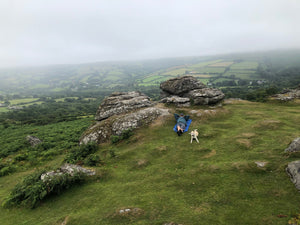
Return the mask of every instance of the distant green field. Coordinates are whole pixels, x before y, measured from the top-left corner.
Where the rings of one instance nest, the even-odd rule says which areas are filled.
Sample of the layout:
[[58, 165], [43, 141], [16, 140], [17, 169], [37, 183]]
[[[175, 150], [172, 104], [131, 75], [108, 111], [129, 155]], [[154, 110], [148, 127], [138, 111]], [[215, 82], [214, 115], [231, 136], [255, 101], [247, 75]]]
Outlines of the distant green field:
[[115, 76], [116, 77], [124, 75], [125, 74], [121, 71], [117, 70], [111, 70], [108, 74], [108, 76]]
[[150, 76], [152, 77], [148, 77], [143, 80], [144, 83], [149, 83], [155, 81], [159, 79], [163, 79], [165, 77], [161, 76]]
[[[220, 67], [219, 68], [217, 63], [223, 63], [222, 62], [223, 60], [221, 59], [217, 59], [219, 60], [207, 61], [191, 65], [185, 66], [181, 68], [172, 70], [169, 70], [163, 73], [162, 75], [171, 75], [175, 76], [180, 75], [185, 75], [187, 70], [188, 72], [205, 73], [223, 73], [225, 69], [225, 66]], [[213, 66], [216, 65], [217, 64], [217, 66]], [[209, 66], [212, 65], [211, 67]], [[226, 63], [228, 63], [227, 61]]]
[[231, 61], [222, 61], [224, 62], [219, 62], [214, 64], [210, 64], [209, 67], [227, 67], [235, 63]]
[[51, 90], [54, 92], [59, 92], [65, 90], [64, 88], [55, 88]]
[[187, 70], [188, 72], [188, 67], [185, 68], [177, 69], [169, 71], [166, 72], [161, 75], [172, 75], [170, 76], [184, 75]]
[[219, 78], [215, 80], [214, 81], [213, 83], [221, 82], [226, 81], [230, 81], [234, 79], [226, 78]]
[[0, 113], [4, 112], [8, 112], [9, 110], [5, 107], [0, 107]]
[[36, 101], [40, 98], [25, 98], [23, 99], [18, 99], [10, 100], [10, 103], [11, 105], [24, 104]]
[[45, 102], [43, 101], [36, 101], [38, 102], [34, 102], [25, 104], [21, 104], [20, 106], [25, 106], [25, 107], [36, 104], [41, 104]]
[[190, 66], [189, 68], [193, 69], [197, 70], [196, 69], [204, 67], [208, 65], [209, 65], [221, 62], [223, 60], [221, 59], [217, 59], [219, 60], [207, 61], [196, 64]]
[[47, 84], [36, 84], [38, 85], [34, 85], [29, 88], [32, 89], [37, 89], [43, 88], [47, 88], [51, 87]]
[[[56, 102], [62, 102], [67, 98], [58, 98], [60, 99], [55, 99]], [[67, 97], [70, 99], [78, 99], [78, 97]]]
[[234, 64], [229, 68], [232, 70], [249, 70], [251, 69], [256, 70], [257, 66], [258, 66], [258, 62], [250, 61], [247, 61], [243, 62]]
[[251, 72], [245, 71], [230, 71], [232, 70], [228, 71], [222, 76], [226, 76], [228, 77], [232, 75], [236, 76], [235, 77], [235, 78], [246, 79], [248, 80], [253, 79], [259, 79], [260, 77], [256, 74], [254, 73], [256, 72], [249, 71]]
[[201, 67], [203, 68], [198, 68], [194, 70], [192, 70], [193, 72], [204, 73], [217, 73], [219, 74], [224, 72], [225, 71], [225, 67]]
[[120, 80], [120, 77], [111, 75], [106, 77], [105, 76], [104, 81], [116, 81]]
[[208, 82], [209, 84], [209, 79], [205, 78], [200, 78], [202, 79], [198, 79], [204, 84], [207, 85]]
[[254, 70], [249, 70], [235, 69], [231, 69], [228, 71], [226, 72], [239, 73], [244, 73], [253, 74], [257, 72]]

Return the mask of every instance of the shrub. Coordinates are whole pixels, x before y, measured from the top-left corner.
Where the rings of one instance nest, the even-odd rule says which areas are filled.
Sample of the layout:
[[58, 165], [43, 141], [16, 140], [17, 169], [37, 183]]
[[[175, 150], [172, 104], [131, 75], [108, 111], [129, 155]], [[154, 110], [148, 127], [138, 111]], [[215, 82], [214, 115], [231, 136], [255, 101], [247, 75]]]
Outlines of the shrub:
[[114, 144], [118, 143], [121, 139], [120, 140], [120, 136], [113, 135], [109, 138], [111, 139], [111, 143]]
[[90, 154], [92, 155], [89, 155], [85, 158], [84, 163], [85, 165], [90, 166], [95, 166], [99, 163], [101, 162], [100, 158], [99, 156], [95, 154]]
[[127, 139], [134, 134], [132, 129], [126, 129], [128, 130], [124, 130], [121, 135], [121, 139], [123, 140]]
[[25, 177], [22, 182], [16, 185], [13, 189], [8, 197], [4, 200], [3, 205], [5, 207], [17, 206], [18, 205], [25, 206], [30, 208], [34, 208], [38, 206], [42, 199], [43, 199], [51, 194], [60, 194], [62, 190], [66, 189], [70, 187], [74, 184], [82, 182], [86, 176], [85, 174], [79, 172], [75, 173], [71, 176], [70, 174], [65, 174], [58, 176], [54, 176], [44, 182], [40, 178], [45, 171], [39, 171]]
[[130, 128], [121, 132], [123, 133], [119, 136], [113, 135], [110, 137], [112, 145], [113, 144], [115, 144], [122, 140], [128, 139], [130, 137], [134, 134], [132, 129]]
[[98, 144], [97, 144], [93, 142], [89, 142], [88, 144], [82, 145], [79, 147], [73, 148], [67, 155], [65, 159], [66, 162], [71, 163], [76, 163], [76, 162], [84, 160], [88, 155], [95, 153], [98, 149], [99, 148]]
[[112, 149], [109, 151], [111, 158], [117, 157], [116, 156], [115, 151]]
[[24, 153], [19, 153], [21, 154], [17, 154], [14, 158], [15, 161], [22, 161], [27, 159], [28, 158], [28, 154]]
[[12, 172], [13, 172], [15, 168], [11, 166], [8, 165], [6, 166], [2, 168], [1, 167], [0, 173], [0, 177], [3, 176], [7, 175]]

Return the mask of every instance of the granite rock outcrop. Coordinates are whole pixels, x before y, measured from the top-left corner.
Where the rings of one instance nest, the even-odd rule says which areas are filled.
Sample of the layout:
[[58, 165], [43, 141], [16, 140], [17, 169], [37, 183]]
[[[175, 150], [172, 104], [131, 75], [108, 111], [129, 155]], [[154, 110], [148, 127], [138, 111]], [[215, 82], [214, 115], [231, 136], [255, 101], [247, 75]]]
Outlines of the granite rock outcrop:
[[121, 136], [123, 132], [129, 129], [135, 129], [142, 126], [150, 123], [160, 116], [168, 115], [169, 113], [167, 109], [160, 108], [155, 106], [155, 103], [151, 102], [149, 97], [139, 92], [119, 92], [113, 94], [105, 99], [98, 109], [95, 118], [95, 123], [88, 128], [83, 134], [80, 139], [80, 144], [85, 144], [89, 142], [103, 143], [109, 140], [112, 135]]
[[[184, 77], [173, 78], [161, 83], [160, 87], [162, 91], [161, 94], [161, 98], [162, 98], [161, 102], [166, 103], [172, 103], [178, 106], [182, 106], [189, 107], [192, 101], [196, 105], [208, 105], [215, 104], [223, 100], [225, 96], [221, 90], [207, 87], [202, 82], [198, 81], [195, 77], [191, 76], [182, 76]], [[178, 103], [184, 99], [184, 104]], [[189, 101], [186, 100], [189, 99]]]

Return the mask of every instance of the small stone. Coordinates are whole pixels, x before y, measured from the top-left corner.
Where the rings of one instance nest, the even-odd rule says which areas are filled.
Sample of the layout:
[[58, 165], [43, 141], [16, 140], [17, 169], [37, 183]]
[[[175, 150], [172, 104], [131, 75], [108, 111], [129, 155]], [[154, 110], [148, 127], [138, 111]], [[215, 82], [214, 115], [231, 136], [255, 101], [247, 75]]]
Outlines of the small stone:
[[254, 163], [258, 166], [257, 167], [261, 168], [266, 167], [264, 166], [268, 163], [266, 162], [257, 161], [257, 162]]
[[26, 138], [26, 139], [30, 144], [33, 148], [34, 147], [37, 145], [42, 143], [42, 141], [37, 137], [28, 135]]

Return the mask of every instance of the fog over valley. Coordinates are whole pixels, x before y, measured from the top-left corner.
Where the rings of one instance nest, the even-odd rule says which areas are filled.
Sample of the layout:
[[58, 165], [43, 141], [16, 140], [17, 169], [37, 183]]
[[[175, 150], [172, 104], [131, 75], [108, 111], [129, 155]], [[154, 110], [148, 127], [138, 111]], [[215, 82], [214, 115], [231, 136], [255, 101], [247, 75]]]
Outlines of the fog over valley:
[[33, 66], [55, 64], [73, 64], [104, 61], [129, 60], [136, 60], [156, 58], [210, 55], [237, 52], [248, 52], [278, 49], [287, 49], [300, 48], [300, 30], [298, 29], [300, 2], [296, 0], [262, 0], [248, 0], [244, 1], [232, 0], [227, 1], [215, 0], [210, 1], [196, 0], [181, 1], [177, 0], [153, 1], [148, 0], [106, 1], [53, 0], [49, 1], [27, 0], [2, 0], [0, 4], [0, 26], [2, 35], [0, 37], [0, 67]]

